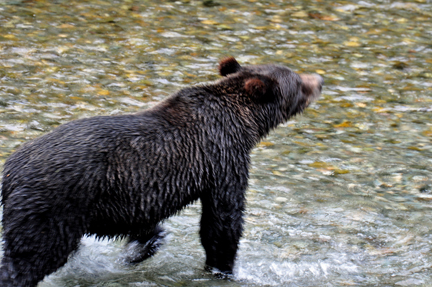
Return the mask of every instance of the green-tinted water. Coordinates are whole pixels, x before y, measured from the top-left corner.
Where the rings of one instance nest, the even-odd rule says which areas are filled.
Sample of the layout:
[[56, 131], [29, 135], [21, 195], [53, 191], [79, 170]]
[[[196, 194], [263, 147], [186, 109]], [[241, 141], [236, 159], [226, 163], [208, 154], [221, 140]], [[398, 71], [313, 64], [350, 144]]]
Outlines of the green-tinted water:
[[231, 54], [243, 63], [282, 63], [300, 72], [321, 73], [326, 82], [322, 98], [304, 113], [276, 130], [254, 150], [245, 229], [237, 263], [235, 281], [219, 281], [203, 270], [204, 254], [197, 235], [200, 205], [194, 205], [164, 225], [170, 234], [165, 245], [155, 257], [136, 267], [125, 267], [119, 260], [123, 242], [96, 242], [91, 238], [84, 239], [82, 249], [64, 268], [41, 283], [41, 287], [68, 286], [235, 286], [406, 286], [427, 285], [431, 278], [432, 204], [432, 124], [430, 120], [432, 108], [432, 4], [431, 0], [405, 1], [262, 1], [256, 0], [154, 1], [0, 0], [0, 164], [24, 141], [45, 133], [62, 123], [88, 116], [134, 112], [152, 105], [182, 87], [217, 79], [217, 60]]

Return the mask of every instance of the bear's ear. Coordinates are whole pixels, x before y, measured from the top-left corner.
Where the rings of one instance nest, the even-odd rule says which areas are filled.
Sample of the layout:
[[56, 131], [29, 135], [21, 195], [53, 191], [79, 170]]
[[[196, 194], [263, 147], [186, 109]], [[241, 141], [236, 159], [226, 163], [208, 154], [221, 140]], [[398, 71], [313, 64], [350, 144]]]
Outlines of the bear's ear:
[[230, 58], [226, 58], [220, 61], [219, 65], [219, 69], [220, 75], [225, 76], [238, 72], [241, 68], [240, 64], [237, 61], [234, 57], [228, 57]]
[[246, 80], [244, 87], [248, 95], [252, 96], [255, 98], [259, 98], [266, 94], [267, 90], [266, 84], [263, 81], [258, 78], [252, 78]]

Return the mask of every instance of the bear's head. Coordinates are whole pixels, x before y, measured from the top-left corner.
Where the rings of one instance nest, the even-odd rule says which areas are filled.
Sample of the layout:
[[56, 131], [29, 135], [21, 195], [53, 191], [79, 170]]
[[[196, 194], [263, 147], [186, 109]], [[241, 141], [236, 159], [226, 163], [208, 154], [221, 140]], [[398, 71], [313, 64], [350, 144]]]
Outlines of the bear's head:
[[250, 108], [253, 109], [256, 115], [263, 122], [264, 133], [290, 118], [290, 117], [302, 112], [311, 102], [318, 98], [321, 92], [323, 81], [321, 76], [314, 74], [298, 74], [286, 67], [281, 65], [248, 65], [242, 66], [237, 62], [235, 58], [231, 57], [222, 60], [219, 64], [219, 72], [228, 82], [235, 83], [241, 82], [242, 92], [243, 96], [248, 98], [253, 104]]

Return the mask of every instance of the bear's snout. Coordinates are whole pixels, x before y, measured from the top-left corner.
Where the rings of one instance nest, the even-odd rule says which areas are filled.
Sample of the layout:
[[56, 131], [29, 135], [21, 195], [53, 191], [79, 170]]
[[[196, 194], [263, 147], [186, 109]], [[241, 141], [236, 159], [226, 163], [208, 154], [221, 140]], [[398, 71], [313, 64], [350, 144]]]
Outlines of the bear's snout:
[[322, 89], [323, 84], [324, 86], [324, 81], [323, 77], [317, 74], [314, 74], [314, 75], [317, 79], [319, 87], [319, 90], [321, 93]]
[[307, 97], [308, 101], [309, 102], [310, 102], [316, 99], [320, 96], [324, 82], [323, 78], [320, 75], [316, 74], [300, 74], [300, 77], [302, 81], [302, 90], [303, 94]]

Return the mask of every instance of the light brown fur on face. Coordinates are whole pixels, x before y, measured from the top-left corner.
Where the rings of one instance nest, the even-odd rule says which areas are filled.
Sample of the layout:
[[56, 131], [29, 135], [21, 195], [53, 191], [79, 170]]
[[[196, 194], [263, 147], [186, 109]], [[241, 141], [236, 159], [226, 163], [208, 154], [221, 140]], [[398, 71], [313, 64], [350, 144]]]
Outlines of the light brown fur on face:
[[322, 86], [324, 82], [322, 77], [316, 74], [301, 74], [299, 75], [302, 81], [302, 91], [307, 97], [307, 106], [313, 101], [317, 99], [320, 95], [321, 94]]

